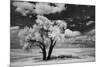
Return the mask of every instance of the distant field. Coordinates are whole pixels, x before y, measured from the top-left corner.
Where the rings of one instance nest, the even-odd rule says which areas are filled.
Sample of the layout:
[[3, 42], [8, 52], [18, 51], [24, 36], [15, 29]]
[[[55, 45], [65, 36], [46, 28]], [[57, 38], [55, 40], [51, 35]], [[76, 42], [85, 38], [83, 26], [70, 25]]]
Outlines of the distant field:
[[[57, 45], [54, 47], [59, 48], [75, 48], [79, 47], [84, 48], [91, 47], [89, 48], [94, 47], [95, 47], [95, 33], [93, 30], [91, 33], [89, 32], [83, 35], [78, 36], [74, 37], [69, 38], [71, 37], [67, 38], [66, 38], [60, 41], [57, 41]], [[18, 40], [20, 40], [18, 36], [18, 33], [20, 29], [11, 29], [10, 32], [11, 32], [10, 35], [10, 45], [11, 49], [20, 49], [23, 47], [20, 45], [20, 41]], [[63, 45], [62, 46], [62, 44], [63, 44]]]
[[41, 54], [39, 49], [33, 49], [32, 52], [28, 53], [23, 51], [20, 49], [11, 49], [11, 55], [10, 53], [11, 57], [10, 59], [11, 61], [11, 66], [17, 66], [30, 65], [45, 64], [61, 63], [66, 63], [81, 62], [94, 62], [95, 60], [95, 49], [93, 48], [55, 48], [53, 51], [52, 56], [52, 60], [48, 61], [44, 62], [46, 61], [42, 61], [42, 54]]

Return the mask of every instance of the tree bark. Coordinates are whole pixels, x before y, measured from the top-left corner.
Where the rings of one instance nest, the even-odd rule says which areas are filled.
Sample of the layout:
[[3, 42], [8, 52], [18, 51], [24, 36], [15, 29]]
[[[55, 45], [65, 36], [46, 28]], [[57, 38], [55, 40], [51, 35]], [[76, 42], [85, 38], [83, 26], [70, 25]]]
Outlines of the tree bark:
[[47, 60], [50, 60], [53, 49], [53, 48], [52, 44], [49, 49], [48, 54]]
[[51, 39], [51, 44], [49, 48], [47, 60], [49, 60], [51, 57], [52, 52], [54, 47], [56, 43], [56, 41]]
[[46, 60], [46, 49], [44, 47], [43, 52], [43, 60]]
[[40, 45], [36, 45], [42, 50], [43, 59], [42, 57], [42, 60], [46, 60], [46, 48], [44, 44], [40, 42], [39, 41]]

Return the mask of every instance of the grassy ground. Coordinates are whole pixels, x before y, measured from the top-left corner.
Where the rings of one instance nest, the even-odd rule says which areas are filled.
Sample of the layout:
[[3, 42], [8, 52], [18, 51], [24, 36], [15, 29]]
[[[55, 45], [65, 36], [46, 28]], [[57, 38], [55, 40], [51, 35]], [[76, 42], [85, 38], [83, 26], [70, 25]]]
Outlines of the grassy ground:
[[95, 49], [93, 48], [55, 48], [53, 51], [51, 60], [47, 61], [42, 61], [42, 53], [41, 55], [40, 50], [36, 49], [33, 49], [32, 52], [28, 53], [23, 51], [20, 49], [11, 49], [11, 59], [10, 57], [11, 62], [11, 66], [19, 66], [30, 65], [34, 65], [47, 64], [62, 63], [66, 63], [81, 62], [91, 62], [95, 61]]

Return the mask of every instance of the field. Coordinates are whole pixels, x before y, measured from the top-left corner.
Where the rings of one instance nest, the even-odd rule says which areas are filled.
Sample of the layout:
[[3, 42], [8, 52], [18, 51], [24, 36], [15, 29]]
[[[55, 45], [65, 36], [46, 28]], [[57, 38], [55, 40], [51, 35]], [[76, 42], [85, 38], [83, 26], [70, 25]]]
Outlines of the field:
[[21, 49], [22, 47], [20, 46], [19, 39], [17, 35], [18, 35], [18, 31], [20, 30], [16, 30], [12, 31], [11, 29], [11, 49], [10, 54], [11, 52], [10, 56], [11, 54], [10, 58], [11, 64], [9, 65], [14, 66], [25, 66], [34, 65], [49, 64], [65, 63], [69, 63], [84, 62], [94, 62], [95, 60], [95, 36], [94, 32], [95, 34], [94, 30], [91, 31], [83, 35], [83, 34], [79, 36], [70, 38], [66, 38], [62, 40], [57, 42], [57, 46], [56, 44], [52, 54], [51, 59], [52, 60], [47, 61], [43, 61], [42, 59], [42, 55], [40, 49], [36, 48], [34, 49], [30, 52], [26, 52]]
[[35, 65], [46, 64], [50, 64], [65, 63], [72, 63], [76, 62], [74, 63], [79, 62], [94, 62], [95, 60], [95, 49], [93, 48], [54, 48], [52, 55], [51, 60], [47, 61], [42, 61], [42, 55], [39, 49], [33, 49], [32, 52], [26, 52], [20, 49], [11, 49], [11, 55], [10, 53], [11, 57], [10, 59], [11, 63], [10, 65], [13, 66], [20, 66]]
[[[94, 62], [95, 60], [95, 7], [94, 5], [90, 6], [92, 5], [70, 4], [65, 3], [60, 4], [56, 3], [52, 3], [48, 2], [48, 3], [37, 2], [31, 1], [33, 2], [21, 2], [11, 1], [11, 15], [10, 34], [10, 65], [11, 67], [16, 66], [16, 67], [23, 66], [28, 66], [39, 65], [48, 64], [67, 63], [71, 63], [90, 62]], [[52, 48], [54, 44], [54, 47], [52, 54], [50, 58], [50, 60], [47, 60], [43, 61], [42, 58], [42, 53], [39, 48], [40, 47], [44, 52], [44, 47], [46, 47], [46, 52], [48, 52], [49, 49], [53, 49]], [[30, 47], [34, 47], [32, 49], [30, 52], [22, 50], [23, 49], [26, 47], [31, 49]], [[46, 54], [47, 58], [45, 59], [48, 59], [49, 55], [47, 55]], [[51, 54], [50, 51], [49, 51], [49, 54]], [[45, 57], [45, 52], [44, 53], [44, 57]], [[50, 46], [51, 44], [52, 46]], [[40, 46], [38, 47], [36, 46]]]

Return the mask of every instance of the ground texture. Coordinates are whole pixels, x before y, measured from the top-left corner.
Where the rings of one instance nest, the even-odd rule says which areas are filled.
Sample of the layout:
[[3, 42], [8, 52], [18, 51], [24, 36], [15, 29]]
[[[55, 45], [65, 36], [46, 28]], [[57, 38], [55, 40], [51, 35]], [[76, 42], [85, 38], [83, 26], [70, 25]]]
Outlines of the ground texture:
[[49, 64], [65, 63], [69, 63], [84, 62], [94, 62], [95, 60], [95, 49], [93, 48], [54, 48], [52, 55], [51, 60], [47, 61], [42, 61], [42, 55], [39, 49], [33, 49], [32, 52], [25, 52], [20, 49], [11, 49], [10, 59], [11, 63], [10, 65], [11, 67], [16, 66], [21, 66], [34, 65]]

